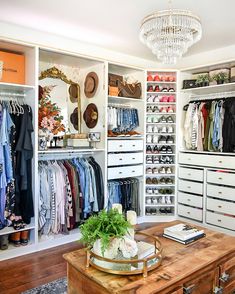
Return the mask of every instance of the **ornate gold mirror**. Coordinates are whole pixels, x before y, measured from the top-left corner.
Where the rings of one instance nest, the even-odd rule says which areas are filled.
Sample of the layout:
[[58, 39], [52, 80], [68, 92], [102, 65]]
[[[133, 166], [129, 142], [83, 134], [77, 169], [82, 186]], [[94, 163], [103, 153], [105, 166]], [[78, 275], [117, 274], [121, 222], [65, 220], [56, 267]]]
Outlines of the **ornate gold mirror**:
[[[40, 86], [45, 86], [54, 85], [53, 89], [50, 94], [50, 98], [51, 102], [56, 104], [61, 110], [61, 114], [63, 117], [63, 123], [65, 127], [65, 133], [81, 133], [81, 107], [80, 92], [80, 88], [79, 84], [67, 78], [67, 77], [64, 73], [54, 66], [53, 67], [41, 72], [39, 79], [43, 82], [40, 82]], [[55, 83], [55, 79], [57, 80]]]

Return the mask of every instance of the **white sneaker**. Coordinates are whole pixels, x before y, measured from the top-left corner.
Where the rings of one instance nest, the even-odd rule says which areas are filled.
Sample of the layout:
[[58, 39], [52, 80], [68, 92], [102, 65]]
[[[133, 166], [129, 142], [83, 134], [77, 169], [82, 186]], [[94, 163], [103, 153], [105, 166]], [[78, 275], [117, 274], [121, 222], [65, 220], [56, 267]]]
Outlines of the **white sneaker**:
[[157, 135], [153, 135], [153, 141], [151, 141], [155, 144], [159, 143], [158, 142], [159, 136]]
[[152, 135], [147, 135], [146, 140], [147, 143], [151, 144], [152, 142]]
[[171, 200], [170, 196], [165, 196], [166, 204], [171, 204], [172, 203]]
[[172, 172], [171, 168], [169, 166], [166, 171], [167, 174], [171, 174]]
[[147, 116], [147, 123], [152, 123], [152, 117], [151, 116]]
[[166, 167], [162, 167], [159, 169], [159, 173], [164, 174], [166, 173], [165, 168]]
[[158, 123], [159, 121], [158, 117], [156, 116], [154, 116], [153, 119], [153, 123]]
[[159, 194], [159, 190], [155, 188], [153, 191], [154, 194], [157, 195]]
[[158, 133], [158, 131], [159, 131], [157, 126], [155, 125], [153, 128], [153, 133]]
[[174, 133], [174, 130], [172, 126], [169, 126], [167, 130], [168, 133]]
[[153, 100], [155, 102], [160, 102], [160, 100], [158, 96], [156, 95]]
[[152, 133], [153, 131], [153, 127], [150, 125], [148, 125], [147, 128], [147, 133]]
[[151, 102], [150, 103], [154, 101], [154, 97], [155, 96], [151, 95], [147, 97], [147, 102]]
[[148, 197], [147, 199], [146, 197], [146, 204], [152, 204], [152, 199]]
[[159, 198], [159, 202], [162, 204], [166, 204], [165, 197], [166, 196], [163, 196]]
[[154, 205], [158, 204], [157, 198], [154, 197], [153, 199], [153, 203]]
[[161, 130], [161, 133], [167, 133], [166, 126], [163, 126]]
[[153, 189], [148, 187], [146, 190], [147, 195], [148, 194], [152, 194], [153, 191], [151, 190]]

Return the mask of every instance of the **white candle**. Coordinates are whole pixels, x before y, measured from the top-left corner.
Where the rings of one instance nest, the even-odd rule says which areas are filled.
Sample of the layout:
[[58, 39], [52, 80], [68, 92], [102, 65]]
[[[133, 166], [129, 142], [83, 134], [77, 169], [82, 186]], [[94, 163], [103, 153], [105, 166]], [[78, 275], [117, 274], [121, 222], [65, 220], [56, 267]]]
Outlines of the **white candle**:
[[122, 214], [122, 204], [117, 203], [113, 203], [115, 204], [112, 204], [112, 209], [117, 209], [120, 214]]
[[128, 211], [127, 212], [127, 221], [131, 223], [130, 224], [134, 226], [135, 225], [137, 224], [137, 216], [135, 211], [130, 211], [132, 210]]

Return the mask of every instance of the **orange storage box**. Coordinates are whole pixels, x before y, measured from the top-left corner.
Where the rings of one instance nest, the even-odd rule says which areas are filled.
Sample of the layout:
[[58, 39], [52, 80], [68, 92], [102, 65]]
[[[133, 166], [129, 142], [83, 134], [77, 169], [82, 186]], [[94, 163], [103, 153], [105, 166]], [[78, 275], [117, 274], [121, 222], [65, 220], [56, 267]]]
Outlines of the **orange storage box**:
[[0, 80], [0, 82], [12, 83], [19, 84], [25, 84], [25, 56], [20, 54], [12, 53], [8, 52], [0, 51], [0, 59], [3, 63], [3, 68], [2, 77]]

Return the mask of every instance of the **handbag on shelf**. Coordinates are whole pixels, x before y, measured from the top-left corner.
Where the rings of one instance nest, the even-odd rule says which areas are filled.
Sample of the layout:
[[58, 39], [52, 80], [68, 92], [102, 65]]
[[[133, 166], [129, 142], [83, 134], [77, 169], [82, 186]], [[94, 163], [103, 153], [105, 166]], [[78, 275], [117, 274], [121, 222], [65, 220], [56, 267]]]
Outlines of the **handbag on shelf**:
[[139, 99], [141, 96], [142, 91], [141, 87], [141, 83], [140, 82], [134, 83], [128, 83], [123, 81], [118, 81], [118, 85], [119, 91], [120, 91], [119, 96], [130, 98], [134, 98]]

